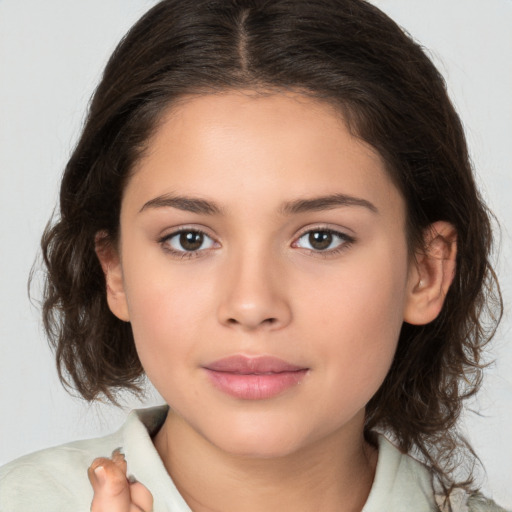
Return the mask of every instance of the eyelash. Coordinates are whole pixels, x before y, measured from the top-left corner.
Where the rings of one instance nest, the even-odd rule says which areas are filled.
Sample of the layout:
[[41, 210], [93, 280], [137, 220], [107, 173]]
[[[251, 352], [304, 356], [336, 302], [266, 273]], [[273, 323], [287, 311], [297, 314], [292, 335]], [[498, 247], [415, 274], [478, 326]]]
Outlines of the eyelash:
[[214, 244], [219, 244], [215, 240], [204, 231], [197, 228], [181, 228], [169, 234], [162, 237], [158, 241], [164, 251], [179, 259], [190, 259], [195, 257], [199, 257], [201, 252], [207, 251], [211, 249], [203, 249], [192, 251], [188, 251], [184, 250], [182, 251], [173, 249], [168, 245], [171, 240], [176, 237], [180, 236], [181, 234], [188, 233], [198, 234], [213, 241]]
[[342, 232], [326, 227], [317, 227], [312, 229], [311, 228], [301, 233], [293, 243], [291, 247], [296, 247], [299, 240], [306, 236], [316, 233], [326, 233], [338, 239], [340, 242], [338, 246], [332, 249], [319, 250], [317, 249], [305, 249], [309, 254], [326, 258], [337, 255], [348, 249], [356, 240], [355, 238]]
[[[291, 245], [297, 249], [297, 243], [306, 236], [315, 233], [326, 233], [341, 240], [339, 245], [333, 249], [327, 249], [323, 250], [302, 248], [308, 252], [308, 253], [325, 258], [339, 254], [350, 247], [355, 241], [354, 237], [350, 236], [345, 233], [334, 230], [330, 228], [318, 227], [306, 230], [299, 235]], [[189, 233], [201, 235], [206, 238], [210, 239], [214, 245], [218, 243], [204, 231], [197, 228], [181, 228], [173, 232], [160, 238], [158, 241], [164, 251], [179, 259], [191, 259], [199, 256], [206, 251], [210, 251], [212, 248], [193, 250], [177, 250], [170, 247], [169, 243], [172, 239], [185, 233]]]

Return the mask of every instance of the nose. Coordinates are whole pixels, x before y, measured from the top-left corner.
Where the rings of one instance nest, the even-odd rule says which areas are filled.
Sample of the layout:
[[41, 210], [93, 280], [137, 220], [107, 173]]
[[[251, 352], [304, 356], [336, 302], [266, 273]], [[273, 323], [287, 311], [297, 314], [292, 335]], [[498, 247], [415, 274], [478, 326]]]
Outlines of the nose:
[[218, 319], [224, 326], [235, 327], [247, 331], [252, 331], [261, 329], [272, 330], [281, 329], [289, 324], [292, 318], [292, 313], [286, 290], [286, 280], [283, 272], [272, 258], [253, 253], [243, 256], [239, 255], [227, 264], [222, 280], [222, 289], [221, 298], [218, 308]]

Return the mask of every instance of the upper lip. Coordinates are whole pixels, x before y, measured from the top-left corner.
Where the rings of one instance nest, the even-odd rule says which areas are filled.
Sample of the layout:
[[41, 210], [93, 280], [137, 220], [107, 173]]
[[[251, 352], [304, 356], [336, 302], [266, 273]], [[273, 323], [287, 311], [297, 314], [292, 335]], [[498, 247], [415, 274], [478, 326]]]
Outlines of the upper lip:
[[276, 373], [293, 372], [307, 369], [306, 367], [294, 365], [283, 360], [272, 356], [252, 356], [235, 355], [217, 360], [204, 366], [206, 369], [220, 372], [244, 374], [267, 374]]

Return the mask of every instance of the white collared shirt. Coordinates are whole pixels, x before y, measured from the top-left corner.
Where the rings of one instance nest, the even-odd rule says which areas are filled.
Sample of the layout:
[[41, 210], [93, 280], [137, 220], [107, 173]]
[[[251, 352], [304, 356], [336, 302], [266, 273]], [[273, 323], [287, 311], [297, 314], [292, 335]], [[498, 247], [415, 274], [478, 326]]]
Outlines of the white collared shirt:
[[[192, 512], [178, 491], [166, 470], [150, 438], [160, 427], [167, 415], [167, 406], [132, 411], [119, 431], [105, 437], [75, 442], [37, 452], [20, 458], [0, 468], [0, 512], [89, 512], [93, 494], [87, 475], [87, 470], [94, 458], [102, 456], [109, 457], [114, 449], [121, 448], [128, 462], [128, 473], [149, 488], [154, 498], [154, 512]], [[402, 453], [383, 436], [379, 435], [379, 451], [375, 478], [368, 498], [362, 512], [429, 512], [437, 510], [429, 471], [420, 463], [411, 457]], [[452, 512], [467, 512], [466, 499], [461, 499]], [[501, 510], [486, 507], [477, 510]]]

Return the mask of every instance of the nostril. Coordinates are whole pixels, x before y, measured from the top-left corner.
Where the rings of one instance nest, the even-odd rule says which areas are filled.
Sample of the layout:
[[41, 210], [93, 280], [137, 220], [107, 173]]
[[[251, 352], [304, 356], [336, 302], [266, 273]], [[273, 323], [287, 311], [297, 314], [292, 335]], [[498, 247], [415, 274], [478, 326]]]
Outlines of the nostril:
[[[270, 317], [265, 319], [260, 322], [256, 322], [260, 325], [265, 325], [265, 324], [269, 325], [273, 325], [277, 323], [278, 319], [274, 317]], [[238, 320], [235, 318], [228, 318], [226, 322], [230, 325], [237, 325], [243, 323], [248, 323], [246, 322], [242, 322]]]

